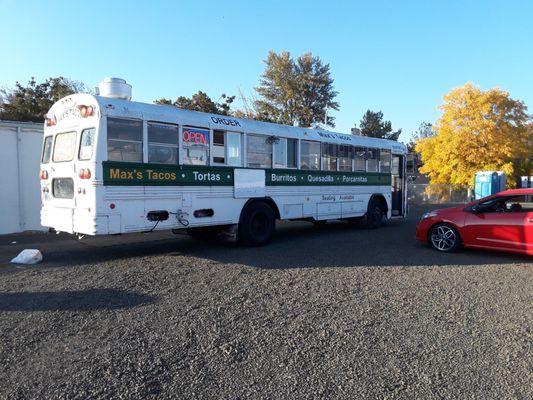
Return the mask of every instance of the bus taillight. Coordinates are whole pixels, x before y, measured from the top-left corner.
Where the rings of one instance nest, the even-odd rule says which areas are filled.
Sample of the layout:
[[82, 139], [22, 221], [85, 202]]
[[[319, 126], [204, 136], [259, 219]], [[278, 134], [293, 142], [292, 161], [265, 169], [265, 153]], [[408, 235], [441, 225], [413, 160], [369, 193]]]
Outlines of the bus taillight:
[[43, 180], [47, 180], [48, 178], [48, 172], [45, 170], [41, 170], [40, 173], [40, 179]]
[[90, 179], [91, 177], [91, 173], [90, 169], [86, 168], [84, 168], [79, 171], [79, 178], [82, 179]]
[[94, 112], [94, 108], [92, 106], [88, 106], [83, 105], [79, 106], [80, 114], [80, 115], [85, 118], [86, 117], [92, 116]]
[[46, 126], [48, 127], [56, 125], [57, 121], [55, 116], [54, 116], [50, 118], [48, 116], [46, 119]]

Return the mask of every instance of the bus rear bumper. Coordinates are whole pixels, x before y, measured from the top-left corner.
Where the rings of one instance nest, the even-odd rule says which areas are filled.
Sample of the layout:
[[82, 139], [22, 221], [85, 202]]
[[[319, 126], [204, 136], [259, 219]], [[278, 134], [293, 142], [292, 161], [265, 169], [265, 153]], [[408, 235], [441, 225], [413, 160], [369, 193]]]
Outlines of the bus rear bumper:
[[102, 234], [119, 233], [110, 228], [109, 215], [92, 215], [85, 209], [77, 210], [69, 208], [61, 208], [57, 207], [53, 208], [41, 209], [41, 225], [48, 228], [52, 228], [58, 232], [63, 232], [72, 234], [97, 235]]

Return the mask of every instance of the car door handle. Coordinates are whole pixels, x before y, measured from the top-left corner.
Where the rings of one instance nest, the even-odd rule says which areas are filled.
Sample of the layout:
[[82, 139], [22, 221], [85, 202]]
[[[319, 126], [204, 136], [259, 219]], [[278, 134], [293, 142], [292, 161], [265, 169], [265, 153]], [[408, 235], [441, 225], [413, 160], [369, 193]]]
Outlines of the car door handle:
[[530, 223], [533, 223], [533, 218], [529, 218], [526, 220]]

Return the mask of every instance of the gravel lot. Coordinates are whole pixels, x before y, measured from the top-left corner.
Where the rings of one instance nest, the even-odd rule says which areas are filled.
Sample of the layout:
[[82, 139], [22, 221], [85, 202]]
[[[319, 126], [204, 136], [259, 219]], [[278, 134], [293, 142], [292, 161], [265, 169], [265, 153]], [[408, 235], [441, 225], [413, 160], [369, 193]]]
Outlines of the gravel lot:
[[[370, 232], [337, 222], [320, 228], [304, 223], [280, 224], [273, 243], [263, 248], [244, 248], [228, 244], [199, 242], [169, 233], [86, 239], [81, 244], [67, 237], [41, 234], [0, 236], [0, 398], [155, 398], [294, 399], [298, 398], [407, 399], [533, 399], [533, 259], [505, 254], [465, 251], [455, 254], [439, 254], [415, 242], [414, 225], [422, 210], [413, 210], [410, 220]], [[13, 267], [7, 262], [23, 248], [41, 248], [46, 261], [35, 267]]]

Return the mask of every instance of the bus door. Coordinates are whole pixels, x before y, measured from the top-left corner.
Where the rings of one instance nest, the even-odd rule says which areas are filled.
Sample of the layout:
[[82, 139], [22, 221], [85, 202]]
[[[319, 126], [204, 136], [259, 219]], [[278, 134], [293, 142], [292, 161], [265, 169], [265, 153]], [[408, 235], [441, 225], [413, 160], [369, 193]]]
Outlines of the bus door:
[[405, 185], [405, 156], [393, 154], [392, 157], [391, 185], [392, 205], [392, 217], [401, 217], [406, 215], [406, 205], [405, 198], [406, 200]]
[[56, 229], [65, 232], [72, 233], [73, 227], [73, 210], [75, 206], [75, 195], [74, 190], [77, 178], [75, 166], [75, 158], [77, 138], [77, 131], [74, 129], [66, 129], [54, 135], [52, 144], [50, 162], [48, 167], [49, 173], [48, 182], [50, 182], [50, 201], [53, 211], [53, 218], [56, 222]]

